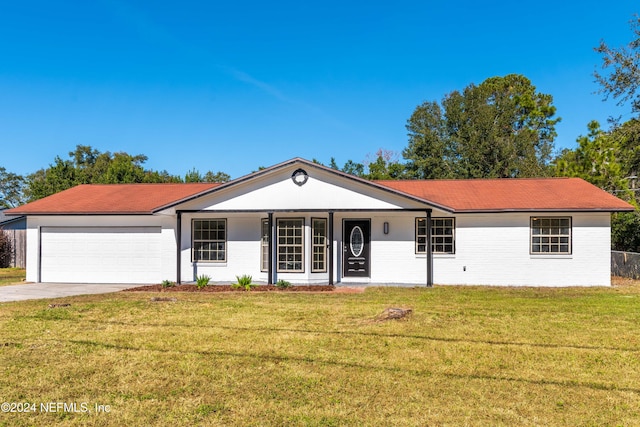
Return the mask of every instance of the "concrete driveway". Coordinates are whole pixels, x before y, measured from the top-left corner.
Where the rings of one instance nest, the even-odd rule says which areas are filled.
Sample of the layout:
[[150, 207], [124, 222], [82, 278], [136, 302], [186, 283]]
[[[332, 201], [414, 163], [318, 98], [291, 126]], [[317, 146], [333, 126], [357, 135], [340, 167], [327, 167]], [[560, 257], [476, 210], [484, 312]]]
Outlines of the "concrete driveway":
[[25, 284], [4, 286], [0, 286], [0, 302], [5, 302], [38, 299], [46, 299], [80, 295], [109, 293], [144, 285], [130, 284], [76, 284], [54, 283], [31, 283]]

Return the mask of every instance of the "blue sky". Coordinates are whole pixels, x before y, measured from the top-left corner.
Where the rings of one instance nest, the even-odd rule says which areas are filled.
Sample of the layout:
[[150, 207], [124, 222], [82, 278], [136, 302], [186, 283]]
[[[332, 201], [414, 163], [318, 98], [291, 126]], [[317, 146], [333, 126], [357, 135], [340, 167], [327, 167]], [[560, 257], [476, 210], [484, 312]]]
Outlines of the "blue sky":
[[78, 144], [90, 145], [102, 151], [121, 151], [149, 156], [146, 167], [182, 175], [192, 168], [228, 172], [233, 178], [296, 156], [328, 162], [333, 155], [340, 165], [350, 159], [361, 163], [381, 148], [400, 153], [407, 143], [405, 124], [416, 106], [426, 100], [440, 100], [445, 94], [491, 77], [515, 73], [526, 75], [541, 92], [551, 94], [562, 122], [557, 126], [556, 148], [573, 147], [591, 119], [604, 123], [610, 114], [629, 119], [628, 108], [618, 108], [612, 100], [603, 103], [592, 75], [601, 62], [593, 48], [602, 38], [615, 47], [629, 42], [632, 34], [628, 23], [639, 10], [633, 2], [477, 1], [332, 1], [141, 1], [107, 0], [87, 1], [33, 1], [2, 2], [0, 15], [0, 166], [23, 175], [49, 165], [57, 154], [65, 157]]

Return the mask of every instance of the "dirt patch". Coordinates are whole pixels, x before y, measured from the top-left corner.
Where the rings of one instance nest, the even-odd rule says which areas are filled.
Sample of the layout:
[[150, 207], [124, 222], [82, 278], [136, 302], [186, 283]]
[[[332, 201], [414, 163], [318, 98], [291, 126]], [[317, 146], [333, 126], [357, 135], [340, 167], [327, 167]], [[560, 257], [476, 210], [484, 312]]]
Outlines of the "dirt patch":
[[382, 313], [375, 317], [374, 321], [379, 322], [396, 319], [406, 319], [411, 316], [413, 312], [413, 308], [402, 308], [390, 307], [385, 309]]
[[149, 300], [152, 302], [177, 302], [177, 298], [169, 297], [153, 297]]
[[58, 303], [56, 304], [50, 304], [49, 303], [48, 308], [58, 308], [69, 307], [72, 305], [68, 303]]
[[[230, 292], [247, 292], [242, 288], [236, 289], [229, 285], [212, 285], [206, 286], [199, 290], [196, 285], [188, 284], [184, 284], [171, 287], [164, 287], [160, 284], [126, 289], [122, 292], [197, 292], [201, 293]], [[259, 285], [252, 288], [250, 292], [333, 292], [336, 288], [332, 285], [296, 285], [281, 289], [273, 285]]]
[[351, 287], [347, 286], [339, 286], [341, 287], [336, 287], [334, 291], [336, 293], [346, 293], [350, 294], [355, 293], [362, 293], [365, 291], [366, 287], [362, 286]]
[[617, 276], [611, 276], [611, 283], [613, 287], [628, 288], [640, 289], [640, 280], [628, 278]]

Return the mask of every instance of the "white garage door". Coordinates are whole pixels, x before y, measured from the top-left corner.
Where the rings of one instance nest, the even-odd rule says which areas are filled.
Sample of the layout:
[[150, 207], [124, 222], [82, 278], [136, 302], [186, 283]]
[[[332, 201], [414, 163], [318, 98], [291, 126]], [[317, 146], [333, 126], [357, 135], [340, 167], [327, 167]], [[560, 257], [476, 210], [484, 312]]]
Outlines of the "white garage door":
[[160, 283], [161, 270], [160, 227], [42, 227], [41, 232], [41, 282], [92, 283]]

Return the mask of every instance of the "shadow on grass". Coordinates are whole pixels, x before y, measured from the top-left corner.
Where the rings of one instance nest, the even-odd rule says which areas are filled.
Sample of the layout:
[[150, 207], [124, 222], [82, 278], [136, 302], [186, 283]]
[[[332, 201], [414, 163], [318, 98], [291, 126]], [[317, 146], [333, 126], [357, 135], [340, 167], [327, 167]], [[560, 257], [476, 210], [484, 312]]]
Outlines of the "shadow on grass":
[[[389, 334], [374, 332], [346, 331], [333, 331], [302, 329], [266, 327], [262, 326], [248, 327], [194, 324], [183, 324], [173, 323], [169, 324], [153, 323], [130, 323], [118, 321], [107, 321], [83, 320], [83, 322], [110, 325], [116, 325], [136, 327], [166, 327], [219, 329], [235, 331], [258, 331], [280, 333], [278, 332], [297, 333], [305, 333], [323, 335], [335, 335], [411, 339], [440, 342], [482, 344], [490, 345], [530, 347], [561, 349], [622, 351], [629, 352], [640, 352], [640, 348], [596, 346], [567, 344], [543, 343], [538, 343], [494, 340], [485, 340], [465, 338], [457, 338], [439, 337], [423, 335], [399, 334]], [[61, 320], [74, 320], [72, 319], [58, 319]]]
[[558, 380], [532, 379], [482, 374], [461, 374], [436, 372], [424, 370], [402, 368], [383, 365], [379, 366], [359, 363], [330, 360], [307, 357], [285, 356], [249, 353], [239, 353], [224, 351], [213, 351], [195, 350], [189, 351], [169, 349], [148, 348], [120, 345], [84, 340], [52, 340], [52, 341], [99, 348], [127, 351], [148, 351], [164, 353], [189, 354], [218, 357], [231, 357], [262, 360], [267, 361], [308, 363], [364, 370], [383, 371], [394, 373], [408, 373], [413, 375], [429, 377], [438, 376], [452, 379], [469, 380], [481, 380], [500, 381], [545, 386], [554, 386], [578, 388], [585, 388], [604, 391], [618, 391], [640, 393], [640, 388], [626, 387], [620, 387], [615, 385], [592, 382], [582, 382], [571, 380]]

